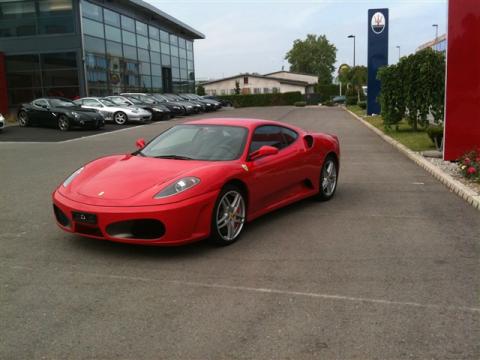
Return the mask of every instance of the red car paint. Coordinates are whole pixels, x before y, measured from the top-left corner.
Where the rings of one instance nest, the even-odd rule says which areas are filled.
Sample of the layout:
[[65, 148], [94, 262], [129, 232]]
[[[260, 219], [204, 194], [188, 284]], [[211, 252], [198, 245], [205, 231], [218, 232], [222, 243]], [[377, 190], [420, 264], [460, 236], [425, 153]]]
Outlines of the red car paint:
[[[290, 125], [273, 121], [249, 119], [205, 119], [185, 124], [240, 126], [248, 129], [247, 142], [239, 159], [230, 161], [209, 161], [162, 159], [125, 155], [116, 155], [104, 157], [87, 164], [82, 172], [66, 187], [60, 185], [52, 195], [54, 205], [64, 213], [70, 223], [68, 227], [58, 224], [63, 230], [84, 236], [120, 242], [150, 245], [179, 245], [209, 237], [214, 205], [223, 186], [232, 181], [243, 184], [247, 191], [247, 221], [294, 202], [318, 193], [320, 172], [326, 155], [334, 153], [339, 161], [340, 156], [339, 143], [336, 136], [319, 133], [310, 133]], [[261, 125], [276, 125], [294, 130], [298, 135], [296, 141], [276, 154], [249, 161], [248, 151], [254, 130]], [[121, 238], [108, 235], [106, 229], [108, 225], [120, 221], [135, 219], [157, 219], [165, 225], [165, 233], [157, 239], [143, 239]], [[156, 194], [171, 183], [186, 176], [193, 176], [201, 179], [199, 184], [181, 193], [166, 198], [154, 199]], [[73, 220], [72, 211], [83, 212], [97, 215], [97, 225], [80, 224]]]

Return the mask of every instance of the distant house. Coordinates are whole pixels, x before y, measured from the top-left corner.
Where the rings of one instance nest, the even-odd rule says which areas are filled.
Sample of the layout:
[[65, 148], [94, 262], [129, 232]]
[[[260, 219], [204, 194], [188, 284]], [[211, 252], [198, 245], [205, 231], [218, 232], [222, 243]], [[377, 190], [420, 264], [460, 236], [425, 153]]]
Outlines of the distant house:
[[303, 94], [308, 93], [313, 93], [315, 85], [318, 83], [318, 77], [313, 75], [304, 74], [285, 71], [280, 71], [264, 75], [256, 74], [251, 74], [247, 73], [216, 80], [204, 82], [202, 83], [208, 95], [224, 95], [235, 94], [236, 83], [238, 82], [241, 94], [251, 94], [280, 93], [298, 91]]
[[416, 50], [416, 52], [420, 51], [426, 48], [431, 48], [434, 50], [444, 53], [446, 52], [447, 44], [447, 38], [445, 33], [437, 38], [430, 41], [419, 46]]

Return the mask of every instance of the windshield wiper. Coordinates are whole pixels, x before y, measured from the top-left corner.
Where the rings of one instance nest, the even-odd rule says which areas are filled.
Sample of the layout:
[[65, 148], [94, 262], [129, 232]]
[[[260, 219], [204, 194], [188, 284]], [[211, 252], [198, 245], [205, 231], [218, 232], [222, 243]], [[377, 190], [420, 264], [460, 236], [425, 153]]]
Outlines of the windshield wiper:
[[185, 156], [179, 155], [175, 155], [171, 154], [173, 155], [167, 155], [155, 156], [155, 158], [173, 159], [182, 160], [194, 160], [193, 158]]

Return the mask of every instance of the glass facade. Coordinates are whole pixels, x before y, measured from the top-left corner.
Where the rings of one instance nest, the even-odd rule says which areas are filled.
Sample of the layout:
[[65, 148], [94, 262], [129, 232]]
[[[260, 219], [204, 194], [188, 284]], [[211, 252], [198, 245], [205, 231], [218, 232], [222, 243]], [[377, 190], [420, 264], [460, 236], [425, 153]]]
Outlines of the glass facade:
[[144, 92], [194, 92], [194, 71], [193, 42], [151, 24], [147, 24], [139, 20], [86, 1], [82, 1], [82, 23], [86, 63], [88, 95], [93, 96], [139, 91]]
[[9, 37], [17, 37], [41, 35], [75, 33], [74, 23], [75, 24], [72, 6], [72, 0], [36, 0], [18, 1], [0, 0], [0, 38]]
[[25, 102], [29, 102], [36, 97], [49, 96], [59, 96], [73, 98], [79, 95], [79, 87], [77, 58], [75, 52], [67, 52], [63, 53], [37, 54], [7, 56], [6, 61], [8, 92], [9, 101], [10, 105], [17, 105]]

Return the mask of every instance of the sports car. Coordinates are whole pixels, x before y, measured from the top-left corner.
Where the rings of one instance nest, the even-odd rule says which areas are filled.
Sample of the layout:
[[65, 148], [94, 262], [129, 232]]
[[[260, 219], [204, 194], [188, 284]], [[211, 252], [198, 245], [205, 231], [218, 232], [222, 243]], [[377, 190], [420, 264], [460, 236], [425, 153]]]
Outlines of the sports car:
[[104, 115], [106, 121], [112, 121], [119, 125], [124, 125], [130, 122], [141, 122], [143, 123], [151, 120], [152, 114], [148, 111], [136, 106], [120, 106], [107, 99], [92, 97], [87, 97], [73, 101], [83, 108], [95, 109]]
[[1, 113], [0, 114], [0, 131], [4, 128], [5, 124], [5, 119]]
[[321, 200], [330, 200], [336, 192], [340, 161], [339, 141], [335, 135], [308, 132], [299, 128], [279, 122], [265, 120], [224, 118], [199, 120], [173, 126], [146, 144], [143, 139], [137, 140], [137, 152], [103, 157], [86, 164], [67, 177], [52, 194], [55, 219], [59, 227], [66, 231], [89, 237], [127, 243], [170, 246], [183, 244], [207, 238], [219, 245], [228, 245], [236, 241], [243, 232], [246, 223], [271, 211], [308, 197], [315, 197]]
[[34, 100], [30, 103], [21, 104], [17, 114], [19, 125], [24, 127], [33, 125], [57, 127], [64, 132], [74, 127], [99, 129], [104, 127], [105, 121], [103, 115], [97, 111], [92, 109], [85, 109], [68, 99], [57, 97], [47, 97]]

